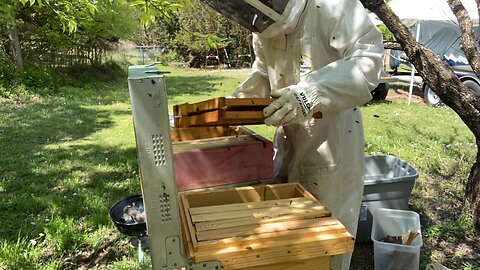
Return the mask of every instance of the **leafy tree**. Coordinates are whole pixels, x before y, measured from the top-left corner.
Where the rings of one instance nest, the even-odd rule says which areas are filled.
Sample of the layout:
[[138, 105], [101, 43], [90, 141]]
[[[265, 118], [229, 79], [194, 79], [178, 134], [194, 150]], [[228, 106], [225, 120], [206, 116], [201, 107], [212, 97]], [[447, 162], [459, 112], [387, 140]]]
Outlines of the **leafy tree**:
[[[40, 64], [61, 62], [68, 65], [68, 61], [93, 62], [100, 61], [104, 51], [121, 39], [132, 39], [141, 25], [147, 26], [158, 21], [170, 21], [178, 11], [189, 0], [164, 1], [158, 0], [98, 0], [94, 1], [86, 0], [75, 0], [71, 1], [61, 0], [6, 0], [6, 5], [0, 6], [0, 29], [8, 29], [0, 32], [5, 49], [12, 57], [19, 68], [23, 65], [24, 58], [31, 64]], [[62, 58], [56, 59], [51, 57], [70, 55], [69, 59]], [[84, 59], [80, 60], [74, 58], [73, 56]]]
[[178, 0], [174, 1], [156, 0], [134, 0], [130, 3], [141, 11], [141, 22], [147, 29], [152, 23], [167, 22], [171, 22], [174, 17], [179, 11], [183, 9], [190, 4], [190, 0]]
[[218, 55], [222, 63], [226, 63], [235, 61], [238, 55], [249, 54], [251, 51], [251, 33], [239, 25], [228, 20], [197, 0], [193, 0], [187, 5], [178, 11], [169, 21], [165, 20], [149, 25], [144, 32], [140, 43], [159, 44], [167, 51], [175, 52], [179, 56], [180, 60], [190, 62], [191, 65], [197, 67], [203, 65], [205, 61], [205, 57], [210, 54]]

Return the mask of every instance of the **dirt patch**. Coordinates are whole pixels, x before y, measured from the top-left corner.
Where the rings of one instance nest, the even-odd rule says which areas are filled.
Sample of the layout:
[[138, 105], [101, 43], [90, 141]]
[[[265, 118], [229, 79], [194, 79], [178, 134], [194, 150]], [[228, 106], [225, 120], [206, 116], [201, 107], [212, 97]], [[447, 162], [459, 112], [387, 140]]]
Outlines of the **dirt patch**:
[[[396, 83], [394, 84], [390, 84], [389, 86], [389, 90], [388, 94], [386, 98], [387, 101], [404, 101], [408, 102], [409, 96], [409, 86], [408, 84], [400, 83]], [[419, 104], [426, 105], [423, 96], [424, 96], [423, 91], [417, 86], [419, 85], [414, 85], [413, 89], [412, 87], [412, 91], [411, 102], [414, 103]]]
[[90, 269], [106, 269], [107, 263], [115, 257], [127, 256], [126, 250], [119, 249], [118, 247], [115, 247], [114, 242], [118, 240], [118, 233], [111, 232], [106, 235], [104, 240], [98, 249], [94, 253], [90, 250], [79, 249], [73, 257], [68, 258], [64, 259], [74, 265], [75, 269], [85, 270]]

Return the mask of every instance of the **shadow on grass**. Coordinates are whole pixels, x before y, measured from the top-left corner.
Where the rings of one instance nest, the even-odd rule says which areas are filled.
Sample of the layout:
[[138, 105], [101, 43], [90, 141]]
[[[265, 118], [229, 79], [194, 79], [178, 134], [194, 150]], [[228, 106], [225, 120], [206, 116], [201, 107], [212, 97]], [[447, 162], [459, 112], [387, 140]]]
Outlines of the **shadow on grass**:
[[71, 102], [67, 104], [63, 102], [51, 101], [49, 102], [18, 106], [4, 107], [0, 112], [4, 117], [0, 122], [0, 151], [2, 155], [0, 162], [0, 204], [7, 209], [13, 209], [14, 213], [5, 216], [0, 229], [0, 239], [15, 241], [19, 231], [27, 235], [31, 233], [38, 234], [52, 219], [69, 217], [75, 220], [86, 219], [90, 226], [108, 225], [108, 207], [117, 199], [128, 194], [139, 187], [135, 171], [137, 166], [135, 148], [125, 149], [113, 146], [104, 146], [85, 138], [89, 135], [114, 126], [113, 115], [129, 115], [130, 111], [124, 110], [110, 111], [86, 108], [82, 103]]
[[[364, 115], [364, 118], [370, 117], [370, 124], [381, 130], [382, 136], [375, 138], [383, 141], [367, 139], [367, 143], [375, 152], [404, 155], [399, 157], [415, 165], [420, 174], [410, 198], [411, 205], [410, 209], [420, 214], [422, 232], [424, 239], [424, 245], [421, 249], [420, 269], [424, 269], [427, 264], [438, 259], [439, 253], [445, 256], [446, 266], [452, 269], [462, 269], [466, 264], [478, 265], [478, 256], [480, 249], [471, 239], [479, 239], [472, 232], [464, 215], [464, 175], [468, 175], [468, 168], [465, 164], [472, 155], [471, 148], [465, 149], [465, 145], [474, 145], [474, 139], [465, 132], [461, 132], [460, 127], [450, 123], [448, 118], [444, 115], [445, 111], [432, 111], [431, 119], [424, 111], [418, 115], [423, 119], [416, 118], [415, 107], [411, 106], [408, 111], [397, 107], [388, 113], [388, 115], [373, 111], [372, 115]], [[358, 245], [352, 258], [362, 261], [369, 256], [373, 257], [373, 246]], [[458, 250], [466, 250], [471, 253], [460, 256]], [[409, 117], [413, 120], [410, 121], [404, 117]], [[436, 122], [438, 118], [441, 122]]]
[[[14, 248], [17, 239], [24, 239], [27, 247], [29, 239], [38, 239], [39, 234], [44, 234], [43, 239], [51, 239], [50, 243], [57, 246], [54, 250], [55, 254], [47, 256], [45, 260], [55, 259], [62, 261], [83, 249], [90, 250], [95, 248], [85, 244], [85, 238], [103, 227], [113, 228], [108, 216], [109, 209], [117, 201], [128, 196], [140, 193], [137, 156], [133, 136], [131, 147], [125, 147], [125, 143], [115, 143], [115, 135], [101, 142], [95, 141], [93, 134], [113, 128], [117, 125], [117, 119], [132, 119], [130, 109], [110, 109], [103, 105], [119, 103], [130, 105], [125, 79], [122, 83], [114, 82], [110, 85], [92, 84], [83, 88], [67, 87], [57, 96], [45, 97], [41, 100], [32, 100], [23, 103], [7, 102], [0, 107], [0, 205], [10, 213], [4, 216], [0, 230], [0, 239]], [[166, 78], [169, 98], [186, 94], [195, 95], [203, 95], [215, 91], [224, 78], [219, 76], [179, 76], [171, 75]], [[31, 260], [25, 255], [21, 262], [5, 262], [14, 269], [35, 269], [43, 262]], [[74, 228], [62, 229], [69, 224], [73, 224]], [[107, 144], [108, 139], [113, 141]]]
[[167, 94], [169, 98], [172, 98], [183, 95], [204, 95], [218, 90], [214, 87], [222, 86], [222, 83], [225, 78], [221, 76], [208, 75], [200, 76], [177, 76], [173, 74], [169, 74], [166, 78], [166, 82]]

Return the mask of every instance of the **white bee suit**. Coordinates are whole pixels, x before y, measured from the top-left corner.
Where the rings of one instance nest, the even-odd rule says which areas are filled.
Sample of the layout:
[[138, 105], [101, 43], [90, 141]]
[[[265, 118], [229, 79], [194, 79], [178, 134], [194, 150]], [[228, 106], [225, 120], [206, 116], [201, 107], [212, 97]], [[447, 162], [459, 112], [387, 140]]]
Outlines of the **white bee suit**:
[[[278, 127], [274, 140], [275, 151], [274, 164], [276, 178], [285, 181], [300, 182], [344, 224], [352, 235], [356, 235], [359, 211], [363, 190], [364, 156], [364, 139], [361, 113], [358, 107], [371, 99], [370, 93], [378, 84], [382, 66], [383, 47], [381, 34], [371, 22], [360, 2], [356, 0], [309, 0], [296, 27], [292, 32], [274, 37], [262, 37], [261, 33], [254, 34], [253, 43], [256, 58], [253, 67], [252, 75], [235, 90], [234, 97], [267, 97], [288, 86], [298, 87], [308, 95], [314, 95], [313, 112], [322, 112], [322, 118], [306, 120]], [[343, 255], [343, 269], [349, 269], [351, 254]], [[339, 269], [338, 260], [333, 267]]]

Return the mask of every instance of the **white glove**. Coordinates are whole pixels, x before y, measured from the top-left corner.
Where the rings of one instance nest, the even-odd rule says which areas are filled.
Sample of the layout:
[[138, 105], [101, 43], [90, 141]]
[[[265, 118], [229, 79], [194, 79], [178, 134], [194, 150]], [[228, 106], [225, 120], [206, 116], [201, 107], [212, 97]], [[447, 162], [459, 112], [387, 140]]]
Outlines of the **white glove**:
[[314, 108], [318, 101], [317, 95], [316, 91], [309, 90], [307, 87], [299, 85], [293, 85], [282, 89], [275, 91], [276, 95], [280, 94], [280, 97], [264, 109], [263, 112], [265, 119], [265, 124], [277, 126], [293, 123], [298, 123], [312, 118], [314, 113]]

